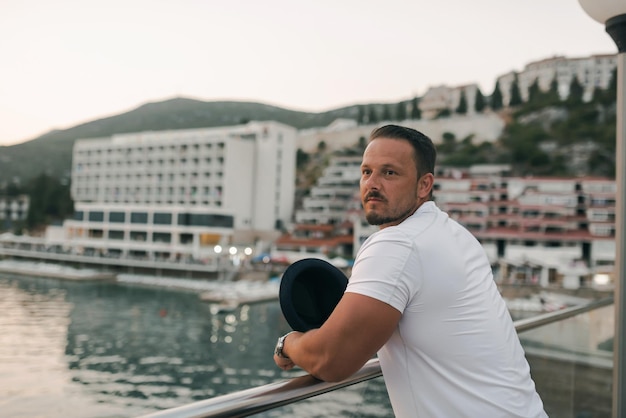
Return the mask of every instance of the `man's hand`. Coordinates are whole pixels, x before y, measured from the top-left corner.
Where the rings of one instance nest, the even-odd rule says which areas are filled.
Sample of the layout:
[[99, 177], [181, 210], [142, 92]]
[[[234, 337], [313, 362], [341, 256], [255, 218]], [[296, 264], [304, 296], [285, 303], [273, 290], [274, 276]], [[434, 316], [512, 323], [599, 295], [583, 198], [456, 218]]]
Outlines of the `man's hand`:
[[291, 370], [295, 365], [290, 359], [274, 355], [274, 360], [277, 366], [283, 370], [288, 371], [286, 370]]
[[397, 327], [402, 314], [390, 305], [377, 299], [354, 293], [345, 293], [328, 319], [320, 328], [310, 330], [305, 333], [295, 332], [287, 334], [283, 340], [282, 357], [274, 356], [275, 364], [283, 370], [290, 370], [296, 365], [318, 379], [331, 382], [341, 381], [357, 371], [384, 345]]

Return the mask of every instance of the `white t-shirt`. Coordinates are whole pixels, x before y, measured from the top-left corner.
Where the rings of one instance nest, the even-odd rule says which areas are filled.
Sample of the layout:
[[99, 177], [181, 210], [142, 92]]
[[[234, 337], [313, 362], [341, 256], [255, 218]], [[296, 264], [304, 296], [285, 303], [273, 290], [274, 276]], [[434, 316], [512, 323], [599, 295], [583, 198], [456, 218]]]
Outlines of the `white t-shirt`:
[[431, 202], [426, 202], [413, 215], [397, 226], [388, 227], [375, 233], [366, 240], [358, 253], [346, 291], [365, 295], [386, 302], [403, 313], [398, 327], [378, 354], [394, 412], [397, 417], [546, 417], [542, 402], [536, 391], [524, 353], [508, 310], [494, 283], [490, 264], [481, 245], [469, 232]]

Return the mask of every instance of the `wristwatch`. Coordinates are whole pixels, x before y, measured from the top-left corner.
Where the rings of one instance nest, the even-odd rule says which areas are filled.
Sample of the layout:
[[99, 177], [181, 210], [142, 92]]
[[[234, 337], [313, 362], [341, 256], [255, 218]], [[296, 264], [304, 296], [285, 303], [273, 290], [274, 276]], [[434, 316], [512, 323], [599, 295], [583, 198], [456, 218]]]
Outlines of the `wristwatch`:
[[287, 336], [294, 332], [295, 331], [292, 331], [288, 333], [278, 338], [278, 339], [277, 343], [275, 347], [274, 354], [280, 358], [289, 359], [283, 352], [284, 344], [285, 340]]

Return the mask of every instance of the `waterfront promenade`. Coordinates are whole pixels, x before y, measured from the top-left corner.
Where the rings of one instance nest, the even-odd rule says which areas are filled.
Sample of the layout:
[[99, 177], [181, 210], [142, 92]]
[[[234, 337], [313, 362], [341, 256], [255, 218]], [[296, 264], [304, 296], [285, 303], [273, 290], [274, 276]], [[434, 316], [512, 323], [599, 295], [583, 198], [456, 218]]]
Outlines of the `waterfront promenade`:
[[121, 272], [141, 274], [148, 273], [158, 276], [175, 276], [191, 278], [224, 278], [219, 274], [228, 275], [233, 269], [226, 263], [219, 263], [218, 258], [203, 261], [187, 260], [174, 260], [152, 259], [127, 257], [123, 258], [106, 256], [98, 253], [90, 254], [79, 254], [66, 250], [60, 245], [48, 246], [43, 239], [30, 238], [22, 240], [25, 242], [13, 241], [0, 241], [0, 258], [8, 257], [26, 260], [35, 260], [62, 263], [73, 266], [92, 268], [115, 272]]

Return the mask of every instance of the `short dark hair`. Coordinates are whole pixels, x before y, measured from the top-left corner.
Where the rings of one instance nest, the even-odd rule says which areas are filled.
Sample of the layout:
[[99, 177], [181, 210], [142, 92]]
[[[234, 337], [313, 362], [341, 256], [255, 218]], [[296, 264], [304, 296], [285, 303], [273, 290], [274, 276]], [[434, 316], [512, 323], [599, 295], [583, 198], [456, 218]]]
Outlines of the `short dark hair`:
[[414, 150], [414, 159], [416, 164], [418, 179], [423, 175], [427, 173], [434, 174], [434, 168], [436, 160], [436, 149], [431, 139], [422, 133], [414, 129], [397, 125], [390, 124], [375, 129], [370, 135], [370, 142], [377, 138], [385, 138], [405, 140], [410, 143]]

